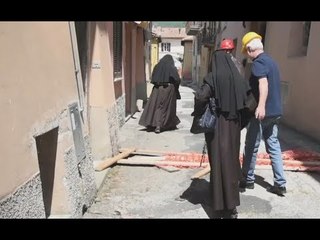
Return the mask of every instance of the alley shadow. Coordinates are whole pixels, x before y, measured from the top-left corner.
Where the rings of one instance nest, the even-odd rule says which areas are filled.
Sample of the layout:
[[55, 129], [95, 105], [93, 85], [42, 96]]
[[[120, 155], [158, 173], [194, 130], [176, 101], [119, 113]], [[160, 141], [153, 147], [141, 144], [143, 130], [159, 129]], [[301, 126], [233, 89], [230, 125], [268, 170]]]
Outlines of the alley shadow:
[[282, 151], [300, 149], [300, 150], [304, 150], [316, 152], [320, 152], [320, 148], [319, 141], [313, 138], [302, 133], [296, 129], [293, 128], [281, 122], [280, 121], [279, 128], [279, 140], [281, 147]]
[[[264, 180], [266, 179], [261, 176], [255, 174], [255, 181], [254, 183], [259, 185], [265, 189], [268, 190], [272, 185], [266, 181]], [[239, 188], [239, 192], [241, 193], [246, 192], [246, 189], [244, 188]]]
[[[301, 132], [299, 130], [285, 124], [285, 123], [281, 122], [279, 126], [279, 141], [281, 146], [282, 152], [287, 151], [294, 150], [310, 152], [316, 153], [320, 153], [320, 146], [319, 141], [309, 136], [308, 136]], [[306, 160], [306, 163], [302, 162], [302, 166], [310, 167], [309, 170], [307, 171], [291, 170], [289, 171], [300, 173], [298, 172], [307, 174], [313, 178], [315, 180], [320, 183], [320, 171], [318, 165], [311, 167], [310, 166]], [[316, 158], [315, 161], [317, 161]]]
[[267, 189], [272, 186], [271, 184], [264, 180], [266, 179], [258, 175], [255, 175], [255, 183], [266, 189]]
[[202, 207], [210, 219], [211, 218], [216, 218], [215, 214], [212, 213], [212, 208], [210, 207], [211, 203], [210, 194], [209, 183], [207, 180], [203, 179], [193, 179], [190, 185], [180, 196], [181, 199], [184, 199], [195, 205], [200, 203]]
[[182, 80], [181, 82], [181, 86], [187, 87], [193, 89], [191, 90], [197, 91], [199, 89], [199, 85], [194, 81], [191, 80], [191, 81]]

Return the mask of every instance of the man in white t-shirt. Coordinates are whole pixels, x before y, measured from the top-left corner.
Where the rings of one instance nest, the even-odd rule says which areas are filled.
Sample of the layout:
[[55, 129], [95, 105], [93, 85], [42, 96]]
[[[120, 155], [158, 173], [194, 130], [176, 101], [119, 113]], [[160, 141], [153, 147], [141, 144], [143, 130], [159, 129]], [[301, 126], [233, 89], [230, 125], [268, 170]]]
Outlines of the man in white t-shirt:
[[182, 60], [180, 57], [177, 61], [177, 59], [173, 59], [175, 60], [174, 63], [176, 68], [177, 68], [180, 78], [182, 78], [182, 62], [181, 64]]

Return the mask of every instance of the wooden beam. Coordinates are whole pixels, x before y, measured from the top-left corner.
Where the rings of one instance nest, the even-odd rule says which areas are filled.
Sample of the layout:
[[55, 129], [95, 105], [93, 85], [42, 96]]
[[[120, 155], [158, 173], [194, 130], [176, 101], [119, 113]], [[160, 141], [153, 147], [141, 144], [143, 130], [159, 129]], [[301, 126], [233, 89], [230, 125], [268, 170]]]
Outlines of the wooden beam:
[[[122, 159], [118, 161], [117, 160], [117, 164], [131, 165], [152, 165], [150, 166], [157, 165], [162, 165], [175, 166], [194, 167], [200, 167], [200, 163], [194, 162], [175, 161], [155, 160], [151, 159], [140, 159], [136, 160], [128, 159]], [[203, 165], [204, 167], [209, 164], [207, 163], [202, 163], [202, 167]]]
[[176, 167], [172, 166], [166, 166], [156, 165], [157, 167], [168, 172], [173, 172], [180, 171], [180, 169]]
[[206, 168], [205, 168], [194, 174], [191, 178], [192, 179], [197, 179], [202, 177], [209, 173], [210, 173], [211, 169], [210, 170], [210, 166], [211, 165], [207, 164]]
[[130, 148], [125, 151], [111, 158], [107, 158], [97, 165], [95, 168], [96, 171], [101, 171], [108, 167], [112, 165], [121, 159], [128, 157], [130, 154], [136, 150], [136, 148]]
[[[173, 152], [164, 151], [154, 150], [141, 149], [137, 149], [131, 154], [144, 155], [159, 156], [169, 154]], [[124, 152], [128, 150], [128, 148], [120, 148], [119, 152]]]

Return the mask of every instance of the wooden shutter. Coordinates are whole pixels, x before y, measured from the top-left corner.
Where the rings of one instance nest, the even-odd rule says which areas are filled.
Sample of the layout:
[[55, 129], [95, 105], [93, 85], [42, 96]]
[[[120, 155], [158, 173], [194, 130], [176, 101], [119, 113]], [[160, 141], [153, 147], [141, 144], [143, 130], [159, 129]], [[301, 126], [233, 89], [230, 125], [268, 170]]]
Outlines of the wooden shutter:
[[117, 78], [122, 77], [122, 22], [116, 21], [113, 24], [113, 52], [114, 74], [114, 78]]

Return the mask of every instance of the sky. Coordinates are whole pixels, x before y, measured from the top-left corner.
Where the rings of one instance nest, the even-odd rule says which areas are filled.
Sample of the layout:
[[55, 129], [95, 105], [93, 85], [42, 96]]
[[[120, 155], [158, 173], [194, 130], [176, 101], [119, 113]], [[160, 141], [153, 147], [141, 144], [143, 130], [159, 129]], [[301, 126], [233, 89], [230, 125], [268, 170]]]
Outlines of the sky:
[[177, 27], [181, 28], [185, 27], [185, 23], [187, 22], [183, 21], [185, 22], [181, 21], [161, 21], [163, 22], [159, 21], [154, 21], [151, 23], [155, 26], [168, 27]]

